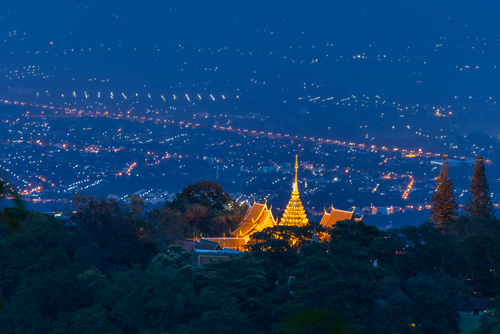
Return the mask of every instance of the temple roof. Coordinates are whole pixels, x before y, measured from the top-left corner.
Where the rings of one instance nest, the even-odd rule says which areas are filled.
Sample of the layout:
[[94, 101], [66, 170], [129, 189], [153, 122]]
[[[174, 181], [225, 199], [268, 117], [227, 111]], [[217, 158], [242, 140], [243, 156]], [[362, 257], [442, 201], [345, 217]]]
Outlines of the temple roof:
[[248, 208], [243, 220], [248, 222], [257, 221], [261, 215], [264, 211], [265, 210], [269, 210], [267, 209], [267, 205], [266, 203], [262, 204], [254, 202], [252, 206]]
[[208, 250], [216, 250], [221, 248], [221, 247], [217, 240], [210, 240], [213, 239], [217, 239], [215, 238], [201, 238], [194, 246], [193, 248], [203, 250], [201, 249]]
[[334, 226], [337, 222], [345, 220], [349, 220], [360, 221], [363, 219], [361, 218], [355, 218], [354, 214], [354, 210], [352, 211], [339, 210], [332, 207], [330, 213], [325, 212], [321, 220], [320, 224], [321, 226], [329, 228]]
[[182, 246], [186, 248], [187, 250], [192, 251], [197, 241], [196, 239], [184, 238], [184, 239], [174, 242], [177, 243]]
[[258, 231], [261, 231], [266, 228], [276, 225], [276, 223], [271, 211], [267, 206], [267, 203], [262, 204], [258, 203], [254, 203], [247, 211], [242, 221], [236, 230], [231, 232], [234, 237], [243, 238], [247, 238], [252, 234]]

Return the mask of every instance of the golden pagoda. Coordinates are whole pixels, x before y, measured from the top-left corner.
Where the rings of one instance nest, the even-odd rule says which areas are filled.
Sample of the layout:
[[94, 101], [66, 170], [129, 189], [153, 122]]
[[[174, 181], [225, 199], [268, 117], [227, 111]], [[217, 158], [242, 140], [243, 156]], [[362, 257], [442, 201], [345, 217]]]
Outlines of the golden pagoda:
[[280, 225], [291, 226], [303, 226], [308, 223], [308, 219], [301, 201], [299, 195], [297, 176], [298, 164], [298, 155], [296, 155], [295, 168], [295, 177], [293, 185], [291, 198], [289, 202], [286, 207], [285, 211], [282, 218], [281, 217]]

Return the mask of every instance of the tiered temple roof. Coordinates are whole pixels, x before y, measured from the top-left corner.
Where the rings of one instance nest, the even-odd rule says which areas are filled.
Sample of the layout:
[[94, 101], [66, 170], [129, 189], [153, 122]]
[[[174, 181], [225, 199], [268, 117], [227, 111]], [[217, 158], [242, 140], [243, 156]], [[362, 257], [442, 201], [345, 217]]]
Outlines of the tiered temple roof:
[[247, 211], [242, 221], [236, 230], [231, 232], [232, 237], [214, 238], [202, 238], [205, 240], [219, 243], [221, 247], [228, 249], [241, 250], [241, 247], [246, 244], [253, 233], [261, 231], [268, 227], [276, 226], [276, 222], [272, 214], [271, 209], [267, 207], [267, 203], [262, 204], [258, 203], [254, 203]]
[[336, 225], [337, 222], [345, 220], [353, 220], [357, 222], [362, 220], [362, 216], [361, 218], [355, 218], [354, 209], [352, 212], [350, 211], [339, 210], [332, 207], [330, 213], [325, 212], [321, 220], [320, 224], [324, 227], [330, 228]]
[[295, 177], [293, 185], [291, 198], [288, 203], [282, 218], [279, 225], [292, 226], [303, 226], [308, 223], [308, 219], [301, 201], [299, 192], [298, 187], [297, 175], [298, 165], [298, 157], [296, 154], [295, 169]]
[[276, 222], [272, 214], [271, 210], [267, 206], [267, 202], [263, 204], [258, 203], [254, 203], [248, 210], [239, 226], [236, 230], [230, 233], [235, 237], [244, 238], [248, 238], [252, 234], [256, 232], [261, 231], [265, 228], [275, 226]]
[[[272, 214], [271, 209], [267, 207], [267, 202], [263, 204], [255, 203], [248, 209], [243, 219], [237, 229], [231, 232], [231, 237], [202, 238], [198, 240], [184, 239], [183, 244], [197, 250], [215, 250], [219, 249], [232, 250], [243, 250], [243, 246], [247, 244], [252, 234], [276, 225], [276, 221]], [[297, 174], [298, 168], [298, 156], [296, 156], [295, 167], [295, 177], [290, 200], [286, 207], [285, 211], [279, 225], [292, 226], [303, 226], [308, 223], [308, 219], [301, 201], [298, 186]], [[346, 220], [361, 221], [363, 218], [355, 218], [354, 210], [350, 211], [339, 210], [332, 207], [330, 213], [325, 212], [321, 220], [320, 224], [324, 227], [330, 228], [334, 226], [340, 221]], [[317, 242], [319, 239], [315, 231], [312, 242]]]

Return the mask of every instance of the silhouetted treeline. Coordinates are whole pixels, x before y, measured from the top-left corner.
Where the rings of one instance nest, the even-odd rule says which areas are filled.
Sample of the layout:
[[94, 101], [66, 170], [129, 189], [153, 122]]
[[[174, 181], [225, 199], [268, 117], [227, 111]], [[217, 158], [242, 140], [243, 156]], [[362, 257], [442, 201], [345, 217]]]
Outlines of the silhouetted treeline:
[[500, 309], [493, 299], [500, 294], [500, 222], [494, 218], [460, 218], [439, 228], [430, 223], [385, 232], [361, 222], [343, 221], [328, 231], [317, 225], [320, 242], [311, 242], [313, 224], [300, 228], [278, 226], [253, 234], [247, 253], [226, 261], [212, 262], [201, 268], [192, 268], [192, 253], [175, 244], [175, 240], [201, 233], [221, 233], [241, 219], [241, 208], [210, 186], [192, 188], [159, 210], [145, 211], [142, 201], [132, 197], [129, 204], [121, 204], [113, 200], [88, 197], [75, 197], [75, 209], [66, 219], [58, 219], [50, 215], [16, 209], [5, 209], [20, 227], [20, 231], [10, 231], [5, 224], [0, 224], [0, 286], [4, 302], [0, 317], [0, 332], [7, 333], [272, 333], [458, 333], [460, 329], [459, 309], [469, 307], [475, 298], [491, 298], [493, 311], [483, 317], [476, 334], [491, 333], [500, 329]]

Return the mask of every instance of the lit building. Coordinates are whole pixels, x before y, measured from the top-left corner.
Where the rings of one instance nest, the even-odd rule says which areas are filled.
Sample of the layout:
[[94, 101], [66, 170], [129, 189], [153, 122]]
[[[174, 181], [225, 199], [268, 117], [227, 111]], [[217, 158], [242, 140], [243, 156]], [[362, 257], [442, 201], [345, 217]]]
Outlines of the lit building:
[[263, 204], [255, 203], [248, 209], [246, 214], [239, 226], [236, 230], [230, 233], [235, 237], [242, 238], [246, 238], [248, 239], [250, 235], [256, 232], [261, 231], [266, 228], [275, 226], [276, 222], [272, 214], [271, 209], [267, 207], [267, 202]]
[[355, 215], [354, 210], [352, 211], [339, 210], [332, 207], [330, 213], [329, 213], [325, 210], [324, 214], [321, 220], [320, 225], [327, 228], [331, 228], [335, 226], [337, 222], [345, 220], [352, 220], [358, 222], [362, 220], [362, 216], [361, 218], [355, 218]]
[[[203, 238], [196, 242], [195, 249], [205, 252], [203, 255], [207, 259], [200, 257], [200, 264], [212, 257], [206, 252], [214, 252], [218, 250], [225, 250], [242, 251], [253, 233], [261, 231], [265, 229], [276, 225], [276, 221], [266, 201], [264, 204], [254, 203], [248, 209], [238, 228], [230, 233], [231, 237]], [[295, 178], [293, 184], [291, 197], [287, 205], [279, 224], [285, 226], [304, 226], [308, 224], [308, 219], [301, 201], [299, 192], [297, 175], [298, 171], [298, 156], [296, 156], [295, 167]], [[337, 222], [345, 220], [361, 221], [363, 218], [355, 218], [354, 210], [350, 211], [339, 210], [332, 207], [330, 213], [325, 212], [320, 223], [323, 227], [330, 228], [334, 226]], [[319, 239], [315, 231], [312, 242], [318, 241]]]
[[304, 226], [309, 222], [307, 217], [299, 195], [297, 176], [298, 164], [298, 157], [296, 154], [295, 169], [295, 177], [293, 185], [291, 198], [288, 203], [282, 218], [279, 224], [286, 226]]
[[210, 238], [201, 238], [204, 240], [218, 243], [221, 247], [225, 249], [242, 250], [242, 246], [246, 244], [253, 233], [261, 231], [266, 228], [275, 226], [276, 222], [272, 214], [271, 209], [267, 207], [267, 202], [263, 204], [258, 203], [254, 203], [247, 211], [242, 221], [236, 230], [231, 232], [232, 237]]

